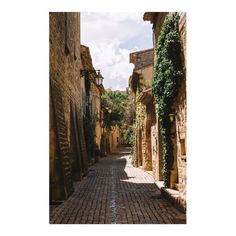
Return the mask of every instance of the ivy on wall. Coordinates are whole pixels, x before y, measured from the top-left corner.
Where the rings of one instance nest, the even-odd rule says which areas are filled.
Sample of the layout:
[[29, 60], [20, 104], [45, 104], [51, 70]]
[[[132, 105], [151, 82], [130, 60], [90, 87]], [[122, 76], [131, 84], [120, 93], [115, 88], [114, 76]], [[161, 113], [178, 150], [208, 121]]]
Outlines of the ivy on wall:
[[137, 92], [137, 88], [138, 90], [140, 86], [139, 87], [140, 76], [137, 72], [133, 72], [130, 84], [131, 90], [135, 93]]
[[179, 29], [179, 17], [178, 13], [170, 13], [166, 18], [161, 29], [160, 35], [158, 39], [158, 45], [156, 49], [156, 53], [157, 59], [154, 70], [154, 77], [152, 86], [155, 100], [157, 104], [156, 109], [158, 114], [160, 127], [160, 131], [162, 136], [162, 144], [163, 166], [163, 171], [164, 183], [165, 187], [170, 187], [170, 172], [172, 167], [173, 161], [173, 146], [171, 138], [171, 125], [169, 117], [169, 114], [172, 113], [172, 106], [174, 98], [177, 94], [180, 82], [183, 78], [183, 67], [181, 57], [181, 49]]
[[[140, 77], [136, 77], [135, 84], [134, 82], [133, 86], [132, 91], [135, 93], [136, 114], [136, 117], [134, 125], [133, 123], [134, 137], [132, 147], [132, 163], [134, 166], [136, 162], [137, 164], [137, 156], [136, 145], [138, 141], [136, 138], [137, 138], [138, 133], [139, 129], [143, 129], [144, 128], [145, 112], [145, 106], [139, 101], [141, 90], [139, 80], [140, 82]], [[133, 89], [133, 88], [137, 88], [135, 89]], [[135, 74], [134, 76], [136, 76]]]
[[137, 129], [138, 127], [142, 129], [143, 128], [144, 128], [145, 111], [145, 107], [139, 100], [140, 96], [140, 92], [141, 91], [137, 90], [136, 95], [136, 125]]
[[94, 156], [95, 148], [95, 122], [91, 114], [90, 92], [91, 86], [91, 82], [89, 78], [89, 74], [87, 73], [85, 76], [85, 85], [86, 97], [86, 101], [85, 114], [83, 118], [84, 126], [85, 141], [86, 141], [87, 152], [89, 163]]
[[135, 136], [133, 127], [130, 128], [125, 130], [127, 131], [124, 132], [124, 137], [125, 143], [131, 146], [135, 145], [134, 144], [134, 138]]

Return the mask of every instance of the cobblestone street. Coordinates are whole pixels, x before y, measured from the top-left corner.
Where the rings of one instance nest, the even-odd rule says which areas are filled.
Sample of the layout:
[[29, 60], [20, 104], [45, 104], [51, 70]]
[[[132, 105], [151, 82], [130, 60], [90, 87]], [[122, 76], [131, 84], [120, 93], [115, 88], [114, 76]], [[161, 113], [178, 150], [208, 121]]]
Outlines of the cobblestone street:
[[171, 204], [161, 197], [160, 192], [155, 185], [151, 175], [138, 168], [132, 167], [128, 148], [120, 148], [112, 155], [101, 160], [91, 168], [88, 175], [80, 182], [75, 182], [75, 191], [70, 198], [57, 207], [52, 207], [50, 214], [50, 223], [59, 224], [163, 224], [174, 223], [174, 219], [183, 218], [184, 214], [174, 208]]

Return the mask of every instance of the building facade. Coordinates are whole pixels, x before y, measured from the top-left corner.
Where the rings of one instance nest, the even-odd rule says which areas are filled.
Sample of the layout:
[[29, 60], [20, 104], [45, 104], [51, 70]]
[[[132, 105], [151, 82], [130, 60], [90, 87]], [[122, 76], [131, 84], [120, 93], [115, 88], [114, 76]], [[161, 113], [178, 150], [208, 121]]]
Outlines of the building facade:
[[[182, 12], [183, 13], [179, 13], [179, 29], [182, 55], [182, 60], [184, 76], [183, 80], [181, 80], [177, 95], [175, 96], [174, 101], [172, 105], [173, 114], [170, 114], [171, 124], [171, 137], [173, 145], [173, 154], [174, 158], [172, 166], [170, 173], [170, 188], [178, 191], [178, 196], [176, 199], [182, 208], [186, 209], [186, 113], [187, 115], [186, 106], [186, 13]], [[158, 120], [158, 114], [156, 114], [156, 122], [151, 128], [151, 140], [152, 150], [153, 170], [153, 174], [156, 181], [163, 181], [163, 175], [162, 170], [163, 166], [162, 153], [162, 144], [160, 130]], [[155, 50], [158, 45], [158, 41], [163, 24], [167, 16], [172, 13], [165, 12], [161, 13], [155, 12], [145, 12], [143, 19], [146, 21], [150, 21], [153, 26], [153, 46]], [[155, 52], [154, 57], [154, 66], [156, 66], [157, 60], [157, 56]], [[155, 106], [159, 106], [156, 103]]]
[[73, 182], [81, 180], [88, 172], [88, 167], [98, 159], [100, 151], [102, 130], [101, 125], [101, 96], [104, 91], [103, 85], [98, 83], [98, 75], [93, 67], [89, 48], [80, 44], [80, 13], [50, 13], [50, 33], [49, 37], [50, 47], [50, 103], [49, 107], [50, 111], [50, 202], [55, 203], [60, 202], [68, 198], [73, 193]]
[[81, 111], [82, 104], [81, 95], [80, 72], [81, 67], [80, 50], [80, 13], [50, 13], [50, 33], [49, 37], [50, 45], [50, 201], [60, 201], [66, 199], [73, 191], [73, 181], [81, 179], [82, 175], [86, 174], [88, 167], [88, 162], [85, 150], [86, 148]]
[[151, 88], [153, 75], [153, 65], [154, 49], [148, 49], [146, 50], [138, 51], [130, 54], [130, 63], [134, 63], [134, 68], [132, 76], [130, 78], [129, 84], [132, 90], [135, 94], [136, 111], [135, 138], [135, 149], [134, 162], [135, 166], [140, 167], [147, 171], [152, 171], [152, 158], [151, 135], [151, 125], [153, 121], [153, 117], [155, 120], [155, 110], [153, 101]]
[[82, 70], [85, 72], [81, 78], [82, 84], [82, 90], [83, 110], [83, 115], [85, 122], [85, 134], [87, 142], [87, 151], [89, 158], [93, 161], [97, 161], [101, 155], [101, 141], [103, 129], [102, 128], [102, 118], [101, 101], [101, 97], [105, 90], [102, 84], [98, 84], [97, 79], [99, 75], [94, 68], [92, 63], [92, 59], [89, 48], [81, 44], [81, 48]]
[[[159, 115], [157, 111], [158, 105], [154, 98], [152, 83], [154, 78], [154, 69], [157, 65], [157, 55], [156, 51], [161, 30], [165, 20], [171, 13], [165, 12], [161, 13], [155, 12], [146, 12], [144, 15], [144, 20], [152, 22], [153, 28], [153, 46], [154, 50], [150, 49], [132, 53], [130, 55], [130, 63], [134, 63], [134, 69], [129, 81], [130, 88], [135, 94], [136, 115], [135, 130], [134, 158], [133, 163], [135, 166], [140, 167], [147, 171], [150, 171], [158, 185], [161, 186], [164, 178], [163, 173], [164, 166], [163, 153], [163, 138], [160, 129]], [[174, 101], [171, 108], [172, 112], [169, 115], [171, 130], [170, 137], [173, 148], [173, 161], [171, 165], [169, 174], [170, 182], [168, 188], [161, 187], [163, 191], [169, 189], [175, 193], [175, 201], [182, 209], [186, 210], [186, 13], [179, 13], [179, 20], [178, 24], [179, 28], [181, 47], [181, 55], [183, 67], [183, 78], [179, 85], [178, 92], [173, 99]]]

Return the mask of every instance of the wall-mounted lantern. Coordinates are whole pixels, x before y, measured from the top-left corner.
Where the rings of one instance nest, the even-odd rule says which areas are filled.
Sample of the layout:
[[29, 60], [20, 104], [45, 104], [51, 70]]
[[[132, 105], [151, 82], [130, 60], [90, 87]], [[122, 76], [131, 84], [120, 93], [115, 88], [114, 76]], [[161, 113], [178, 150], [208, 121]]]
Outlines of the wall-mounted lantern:
[[101, 74], [100, 70], [96, 70], [98, 71], [96, 79], [97, 86], [98, 84], [99, 86], [102, 85], [103, 79], [104, 79], [102, 75]]
[[96, 83], [98, 86], [102, 85], [103, 79], [104, 79], [102, 75], [101, 74], [100, 70], [91, 70], [81, 69], [80, 72], [83, 77], [84, 75], [84, 77], [89, 79], [89, 75], [92, 74], [96, 73]]

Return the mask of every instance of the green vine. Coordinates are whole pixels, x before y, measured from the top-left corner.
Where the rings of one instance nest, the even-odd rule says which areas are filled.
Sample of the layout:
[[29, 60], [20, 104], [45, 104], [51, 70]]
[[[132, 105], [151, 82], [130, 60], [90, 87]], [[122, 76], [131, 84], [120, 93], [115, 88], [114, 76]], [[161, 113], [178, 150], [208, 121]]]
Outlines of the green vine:
[[94, 156], [95, 152], [95, 124], [96, 126], [94, 118], [92, 117], [91, 110], [90, 95], [91, 81], [89, 80], [89, 76], [90, 75], [86, 74], [85, 85], [86, 98], [86, 102], [85, 113], [83, 118], [84, 126], [84, 132], [87, 150], [87, 152], [89, 163]]
[[134, 139], [132, 147], [132, 163], [135, 167], [137, 163], [137, 153], [136, 148], [137, 140], [136, 140], [139, 130], [144, 128], [145, 110], [145, 106], [139, 101], [140, 95], [140, 85], [138, 80], [137, 89], [135, 95], [136, 113], [136, 118], [134, 126]]
[[139, 101], [140, 95], [140, 93], [139, 88], [136, 93], [136, 125], [137, 129], [138, 127], [142, 129], [144, 128], [145, 111], [145, 106]]
[[160, 127], [160, 131], [162, 136], [162, 144], [163, 166], [163, 171], [164, 183], [165, 187], [170, 187], [170, 171], [172, 167], [173, 161], [173, 146], [171, 138], [171, 124], [169, 118], [169, 114], [172, 113], [172, 107], [173, 101], [178, 91], [179, 86], [180, 82], [183, 78], [183, 67], [181, 59], [181, 49], [179, 29], [179, 17], [178, 13], [170, 13], [166, 18], [161, 29], [160, 35], [158, 39], [158, 45], [156, 51], [157, 61], [154, 70], [154, 77], [152, 86], [155, 99], [157, 105], [156, 109], [158, 114]]
[[139, 86], [140, 76], [137, 72], [133, 72], [130, 84], [131, 89], [135, 94], [137, 90], [138, 88], [139, 90]]
[[136, 166], [135, 165], [136, 159], [136, 130], [137, 130], [135, 126], [135, 123], [133, 123], [132, 128], [131, 126], [133, 132], [132, 133], [133, 136], [132, 137], [131, 152], [131, 159], [132, 159], [131, 161], [132, 165]]
[[133, 127], [129, 127], [129, 129], [128, 127], [124, 133], [124, 137], [125, 143], [131, 146], [135, 145], [134, 144], [134, 131]]

